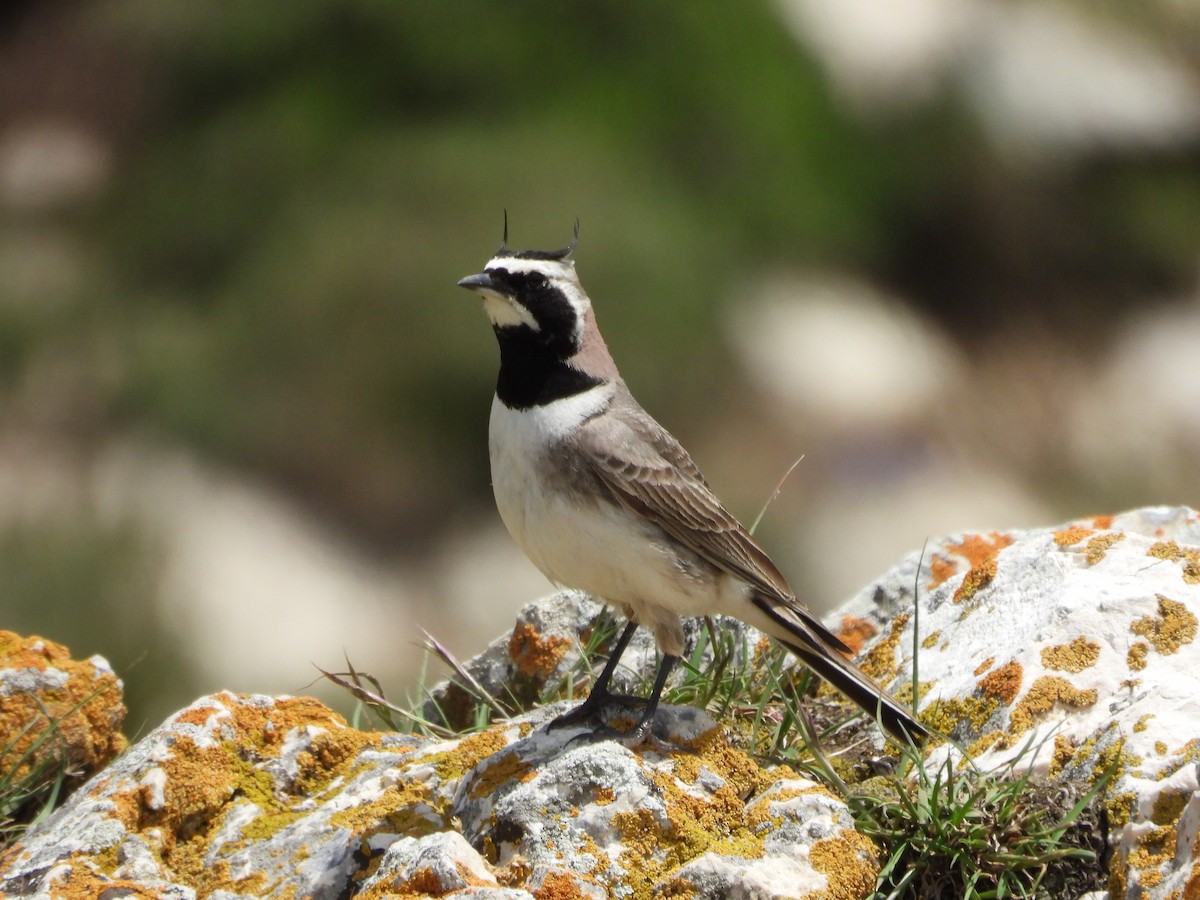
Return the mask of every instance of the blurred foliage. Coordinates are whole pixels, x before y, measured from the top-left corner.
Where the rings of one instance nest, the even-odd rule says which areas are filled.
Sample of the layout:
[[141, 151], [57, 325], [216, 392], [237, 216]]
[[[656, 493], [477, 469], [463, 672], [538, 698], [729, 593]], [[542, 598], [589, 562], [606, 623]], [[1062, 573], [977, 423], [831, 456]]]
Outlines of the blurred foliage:
[[561, 246], [576, 215], [584, 223], [579, 266], [627, 376], [653, 406], [670, 397], [682, 418], [731, 375], [712, 321], [732, 284], [768, 262], [866, 263], [883, 256], [895, 210], [932, 185], [919, 130], [907, 128], [896, 142], [878, 140], [837, 110], [814, 63], [802, 55], [766, 4], [744, 4], [734, 17], [718, 2], [639, 7], [635, 15], [626, 4], [457, 4], [314, 0], [278, 7], [130, 1], [96, 12], [111, 33], [137, 49], [156, 78], [154, 110], [98, 213], [94, 231], [113, 274], [113, 303], [126, 319], [126, 371], [113, 402], [123, 416], [159, 427], [206, 451], [271, 474], [376, 541], [411, 545], [485, 487], [481, 433], [495, 361], [487, 330], [451, 282], [478, 268], [498, 242], [501, 208], [508, 207], [515, 245]]

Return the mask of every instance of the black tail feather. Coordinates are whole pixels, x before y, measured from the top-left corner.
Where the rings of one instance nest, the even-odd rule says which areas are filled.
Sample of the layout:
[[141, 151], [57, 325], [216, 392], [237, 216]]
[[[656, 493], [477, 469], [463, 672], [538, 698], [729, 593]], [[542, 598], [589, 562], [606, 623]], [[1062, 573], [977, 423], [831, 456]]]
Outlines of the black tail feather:
[[834, 651], [820, 651], [785, 640], [784, 645], [822, 678], [871, 716], [877, 718], [883, 729], [900, 744], [921, 744], [931, 736], [929, 730], [918, 722], [898, 701], [891, 697], [850, 661], [836, 656]]

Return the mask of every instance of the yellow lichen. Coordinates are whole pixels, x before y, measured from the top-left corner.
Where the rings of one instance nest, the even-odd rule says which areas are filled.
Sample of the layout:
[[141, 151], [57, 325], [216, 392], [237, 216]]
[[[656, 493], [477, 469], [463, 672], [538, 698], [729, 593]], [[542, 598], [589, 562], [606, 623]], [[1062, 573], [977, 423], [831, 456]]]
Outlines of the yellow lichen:
[[1147, 656], [1150, 648], [1147, 643], [1141, 641], [1133, 643], [1127, 652], [1127, 667], [1132, 671], [1140, 671], [1146, 668], [1147, 664]]
[[1060, 734], [1055, 737], [1053, 751], [1049, 766], [1049, 775], [1053, 778], [1058, 777], [1074, 760], [1079, 745], [1067, 735]]
[[941, 634], [940, 630], [933, 632], [923, 639], [920, 646], [924, 649], [932, 649], [938, 642], [940, 640]]
[[1137, 837], [1135, 848], [1128, 854], [1128, 863], [1131, 867], [1139, 870], [1140, 880], [1143, 884], [1148, 884], [1154, 879], [1146, 877], [1153, 874], [1147, 870], [1155, 869], [1170, 861], [1173, 857], [1177, 834], [1176, 829], [1171, 826], [1148, 828]]
[[1092, 529], [1079, 526], [1071, 526], [1071, 527], [1057, 531], [1053, 533], [1054, 540], [1057, 545], [1064, 547], [1073, 545], [1095, 533]]
[[1120, 532], [1111, 532], [1106, 534], [1098, 535], [1089, 540], [1086, 546], [1086, 560], [1089, 565], [1096, 565], [1104, 558], [1110, 548], [1120, 541], [1125, 539], [1125, 534]]
[[[625, 847], [620, 863], [626, 874], [621, 884], [634, 898], [647, 897], [679, 866], [707, 852], [751, 858], [762, 856], [764, 835], [755, 830], [754, 824], [761, 825], [767, 800], [747, 808], [743, 797], [756, 795], [781, 779], [796, 776], [786, 766], [766, 772], [744, 753], [729, 746], [715, 730], [696, 742], [696, 754], [674, 756], [674, 772], [653, 775], [668, 811], [666, 824], [646, 808], [619, 812], [612, 819]], [[682, 787], [699, 778], [702, 768], [719, 776], [724, 784], [702, 797]], [[676, 892], [682, 887], [674, 883], [671, 890]]]
[[1200, 548], [1181, 548], [1176, 541], [1157, 542], [1147, 551], [1148, 555], [1165, 561], [1178, 561], [1182, 563], [1182, 575], [1186, 584], [1200, 584]]
[[975, 676], [979, 676], [988, 670], [994, 665], [995, 657], [988, 657], [979, 664], [975, 669], [973, 673]]
[[439, 777], [445, 780], [454, 780], [460, 777], [488, 757], [504, 749], [509, 742], [499, 730], [493, 730], [470, 735], [460, 740], [453, 749], [432, 753], [420, 760], [433, 766]]
[[810, 851], [810, 861], [814, 869], [826, 877], [828, 883], [824, 889], [807, 895], [815, 900], [854, 900], [869, 895], [874, 888], [879, 869], [876, 859], [879, 851], [869, 839], [857, 832], [848, 830], [837, 836], [823, 839], [814, 843]]
[[990, 584], [998, 572], [998, 561], [994, 558], [988, 558], [973, 566], [964, 577], [962, 582], [953, 596], [954, 603], [961, 603], [971, 599], [983, 588]]
[[1041, 654], [1043, 665], [1048, 669], [1077, 673], [1096, 664], [1100, 653], [1100, 645], [1080, 635], [1067, 645], [1056, 645], [1043, 648]]
[[520, 778], [530, 772], [531, 765], [514, 752], [510, 752], [489, 763], [476, 779], [470, 790], [470, 796], [475, 800], [492, 794], [498, 787], [511, 780]]
[[1160, 594], [1156, 595], [1158, 602], [1158, 617], [1146, 615], [1131, 624], [1130, 630], [1148, 641], [1159, 654], [1168, 655], [1175, 653], [1183, 646], [1190, 643], [1195, 639], [1197, 631], [1197, 618], [1183, 603], [1172, 600]]
[[971, 729], [977, 731], [982, 728], [999, 706], [999, 700], [994, 695], [977, 698], [947, 698], [934, 701], [922, 711], [921, 720], [935, 731], [945, 734], [949, 734], [964, 721], [968, 723]]
[[1162, 826], [1175, 825], [1178, 821], [1192, 796], [1192, 791], [1177, 790], [1163, 790], [1155, 799], [1150, 819], [1155, 825]]
[[911, 616], [906, 613], [898, 616], [893, 620], [887, 636], [873, 645], [866, 655], [859, 663], [860, 668], [875, 680], [886, 683], [892, 680], [897, 673], [897, 650], [905, 626]]
[[1147, 714], [1140, 717], [1135, 723], [1132, 728], [1134, 733], [1140, 733], [1146, 731], [1150, 720], [1156, 717], [1155, 714]]
[[1057, 703], [1078, 708], [1090, 706], [1096, 703], [1097, 693], [1096, 689], [1081, 690], [1060, 676], [1043, 676], [1034, 682], [1024, 696], [1012, 710], [1010, 718], [1010, 730], [1015, 734], [1023, 733], [1033, 726], [1036, 716], [1046, 713]]

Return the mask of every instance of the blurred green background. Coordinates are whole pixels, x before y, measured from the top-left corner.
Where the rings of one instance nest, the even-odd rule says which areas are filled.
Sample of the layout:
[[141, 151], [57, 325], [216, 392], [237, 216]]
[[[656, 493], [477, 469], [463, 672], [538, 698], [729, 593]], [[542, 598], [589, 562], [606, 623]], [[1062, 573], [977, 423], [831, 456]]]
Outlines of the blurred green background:
[[418, 677], [423, 626], [462, 656], [474, 654], [546, 586], [502, 534], [489, 497], [485, 429], [496, 365], [495, 345], [475, 299], [453, 286], [494, 252], [506, 208], [513, 247], [561, 247], [580, 218], [579, 271], [625, 377], [646, 406], [682, 439], [737, 514], [753, 520], [790, 463], [804, 455], [759, 532], [800, 591], [819, 609], [833, 606], [931, 533], [1030, 526], [1148, 503], [1200, 503], [1200, 311], [1196, 288], [1200, 219], [1200, 16], [1189, 4], [904, 0], [881, 10], [867, 0], [665, 4], [315, 0], [221, 4], [179, 0], [9, 0], [0, 11], [0, 626], [105, 655], [125, 679], [135, 731], [211, 689], [303, 692], [316, 664], [337, 670], [345, 654], [402, 698]]

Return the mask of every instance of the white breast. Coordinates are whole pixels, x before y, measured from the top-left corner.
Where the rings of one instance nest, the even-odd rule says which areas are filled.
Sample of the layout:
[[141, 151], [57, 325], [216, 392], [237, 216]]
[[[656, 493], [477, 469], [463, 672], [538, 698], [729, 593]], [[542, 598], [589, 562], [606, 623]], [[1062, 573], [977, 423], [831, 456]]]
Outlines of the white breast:
[[531, 561], [553, 582], [589, 592], [599, 599], [624, 606], [663, 637], [662, 628], [678, 629], [676, 616], [705, 614], [711, 610], [717, 588], [710, 577], [701, 577], [678, 564], [675, 546], [654, 526], [614, 503], [594, 503], [548, 478], [544, 454], [586, 418], [608, 406], [614, 386], [605, 384], [576, 396], [528, 410], [513, 411], [495, 399], [492, 407], [489, 440], [494, 494], [499, 512], [510, 533]]
[[602, 384], [574, 396], [524, 410], [512, 410], [494, 397], [490, 418], [489, 443], [493, 489], [499, 512], [510, 533], [535, 564], [554, 581], [574, 586], [548, 572], [537, 548], [546, 541], [545, 532], [553, 524], [551, 519], [570, 515], [571, 504], [556, 492], [549, 490], [544, 463], [547, 450], [559, 442], [582, 422], [607, 407], [615, 388], [610, 384]]

